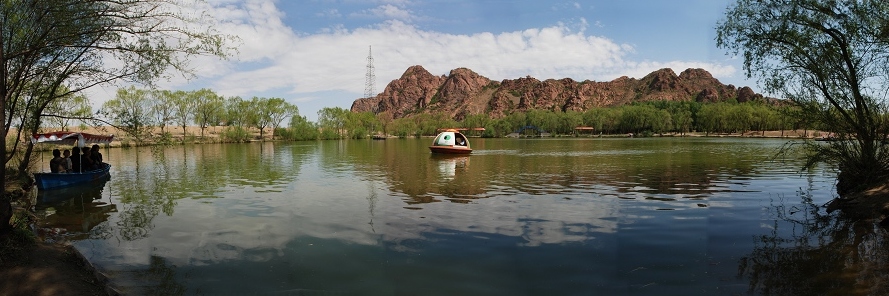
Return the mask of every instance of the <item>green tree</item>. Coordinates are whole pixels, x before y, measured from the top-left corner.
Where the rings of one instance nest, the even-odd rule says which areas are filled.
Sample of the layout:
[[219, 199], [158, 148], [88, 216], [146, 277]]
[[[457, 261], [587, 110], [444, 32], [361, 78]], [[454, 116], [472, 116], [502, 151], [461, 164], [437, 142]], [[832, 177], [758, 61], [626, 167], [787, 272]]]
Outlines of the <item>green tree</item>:
[[204, 132], [206, 128], [212, 125], [216, 125], [219, 123], [224, 111], [224, 99], [211, 90], [209, 89], [199, 89], [201, 90], [190, 92], [188, 93], [188, 97], [195, 103], [194, 112], [194, 120], [201, 130], [200, 138], [204, 138]]
[[489, 137], [503, 137], [515, 131], [515, 129], [506, 119], [500, 118], [502, 119], [494, 119], [488, 122], [488, 123], [485, 127], [485, 132], [482, 136]]
[[225, 124], [224, 132], [222, 133], [223, 139], [227, 141], [242, 142], [249, 140], [249, 134], [247, 131], [247, 126], [253, 125], [256, 121], [258, 107], [249, 101], [243, 100], [241, 97], [235, 96], [224, 99], [223, 110], [220, 111], [221, 116], [220, 120]]
[[839, 168], [837, 191], [841, 196], [886, 180], [889, 175], [889, 150], [884, 143], [889, 133], [889, 125], [881, 115], [887, 113], [886, 98], [889, 88], [889, 20], [889, 2], [880, 0], [842, 1], [802, 0], [739, 0], [726, 11], [726, 18], [717, 25], [717, 45], [744, 58], [744, 68], [748, 76], [758, 76], [764, 83], [767, 91], [779, 94], [795, 103], [802, 111], [803, 116], [825, 126], [830, 126], [837, 135], [851, 141], [838, 141], [825, 145], [810, 143], [807, 167], [823, 161]]
[[[150, 84], [173, 68], [189, 76], [191, 72], [188, 62], [190, 56], [206, 54], [220, 56], [226, 56], [226, 37], [201, 24], [212, 18], [183, 11], [175, 0], [59, 0], [55, 1], [24, 0], [20, 1], [4, 1], [0, 7], [0, 63], [0, 110], [0, 121], [5, 123], [0, 145], [5, 165], [18, 152], [18, 145], [7, 146], [6, 140], [15, 118], [19, 124], [17, 139], [28, 133], [36, 132], [44, 110], [51, 102], [92, 87], [122, 80]], [[29, 141], [20, 166], [22, 173], [27, 166], [33, 146]], [[5, 170], [0, 170], [0, 180], [6, 181]]]
[[169, 93], [172, 99], [172, 103], [174, 111], [174, 120], [178, 126], [182, 129], [183, 141], [184, 143], [186, 137], [187, 127], [194, 117], [193, 113], [196, 106], [195, 102], [191, 100], [191, 96], [187, 92], [179, 90]]
[[524, 126], [528, 124], [527, 117], [526, 113], [517, 111], [509, 114], [501, 119], [507, 123], [503, 126], [508, 126], [510, 130], [509, 133], [519, 129]]
[[314, 140], [318, 139], [319, 135], [318, 129], [316, 125], [308, 121], [305, 116], [294, 115], [291, 119], [289, 123], [289, 129], [293, 136], [293, 140]]
[[254, 120], [255, 114], [254, 105], [238, 96], [235, 96], [225, 99], [225, 111], [224, 121], [226, 126], [234, 126], [240, 128], [242, 128], [249, 124]]
[[151, 136], [150, 129], [153, 123], [152, 112], [152, 104], [149, 97], [149, 91], [142, 89], [138, 89], [131, 85], [129, 88], [122, 88], [118, 90], [115, 98], [104, 103], [100, 112], [106, 116], [109, 120], [138, 142], [142, 142]]
[[692, 114], [690, 110], [686, 109], [677, 108], [670, 111], [670, 117], [673, 124], [673, 130], [681, 134], [689, 132], [691, 128], [693, 122], [692, 118]]
[[343, 139], [347, 131], [346, 126], [348, 119], [348, 113], [351, 111], [338, 107], [325, 107], [318, 111], [318, 122], [323, 134], [326, 134], [328, 138], [333, 136], [337, 139]]
[[573, 111], [567, 111], [565, 112], [557, 112], [558, 124], [554, 132], [565, 135], [566, 134], [573, 134], [576, 127], [582, 125], [583, 121], [583, 114], [579, 112]]
[[278, 128], [284, 119], [288, 118], [298, 114], [298, 108], [281, 98], [260, 98], [254, 97], [251, 101], [256, 114], [254, 121], [253, 120], [254, 126], [258, 128], [260, 132], [260, 138], [264, 140], [264, 129], [271, 126], [273, 130]]
[[707, 134], [716, 132], [719, 133], [723, 133], [728, 132], [729, 128], [728, 118], [729, 110], [729, 104], [721, 102], [719, 103], [703, 104], [701, 108], [698, 112], [698, 128]]
[[367, 135], [372, 134], [381, 129], [381, 124], [372, 112], [361, 112], [359, 113], [347, 112], [347, 129], [349, 130], [350, 138], [357, 139], [365, 138]]
[[85, 120], [92, 116], [92, 108], [87, 97], [81, 94], [72, 94], [52, 101], [43, 112], [42, 116], [47, 118], [48, 125], [63, 130], [67, 130], [72, 120]]
[[390, 129], [394, 135], [400, 138], [405, 138], [410, 135], [413, 135], [417, 133], [417, 125], [415, 121], [411, 118], [405, 118], [407, 117], [393, 120]]
[[391, 129], [391, 123], [392, 123], [394, 119], [392, 113], [389, 111], [385, 111], [376, 114], [377, 121], [380, 123], [381, 130], [384, 135], [388, 135], [390, 133]]
[[173, 96], [173, 92], [168, 90], [152, 90], [150, 94], [152, 101], [151, 111], [154, 116], [154, 121], [160, 128], [162, 134], [167, 134], [165, 129], [168, 124], [172, 123], [175, 117], [175, 99]]

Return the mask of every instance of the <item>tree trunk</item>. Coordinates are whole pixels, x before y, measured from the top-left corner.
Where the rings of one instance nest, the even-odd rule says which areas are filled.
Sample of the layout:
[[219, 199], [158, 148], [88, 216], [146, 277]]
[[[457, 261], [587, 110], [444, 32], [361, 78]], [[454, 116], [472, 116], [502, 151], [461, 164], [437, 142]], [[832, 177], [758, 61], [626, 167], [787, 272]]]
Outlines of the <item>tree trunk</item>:
[[[0, 156], [2, 156], [2, 167], [0, 167], [0, 185], [2, 185], [2, 190], [0, 198], [0, 211], [5, 211], [6, 208], [11, 207], [5, 193], [6, 183], [6, 164], [8, 159], [7, 154], [7, 144], [6, 139], [9, 126], [6, 126], [6, 111], [7, 100], [9, 93], [7, 82], [8, 75], [7, 62], [4, 50], [5, 46], [3, 46], [5, 43], [4, 34], [0, 34], [0, 122], [3, 122], [4, 126], [2, 134], [0, 138]], [[0, 219], [0, 229], [7, 228], [9, 227], [9, 219]], [[5, 27], [5, 23], [1, 24]]]
[[10, 223], [13, 213], [11, 205], [11, 196], [4, 191], [2, 192], [2, 196], [0, 196], [0, 236], [9, 232], [12, 228]]

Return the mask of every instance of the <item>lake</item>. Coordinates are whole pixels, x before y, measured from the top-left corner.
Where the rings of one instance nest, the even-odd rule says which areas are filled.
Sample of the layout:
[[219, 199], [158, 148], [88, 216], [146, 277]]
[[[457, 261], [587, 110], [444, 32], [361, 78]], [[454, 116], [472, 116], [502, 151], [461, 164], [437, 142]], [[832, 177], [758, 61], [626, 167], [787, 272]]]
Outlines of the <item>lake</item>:
[[798, 158], [776, 156], [786, 139], [706, 138], [628, 138], [472, 139], [472, 155], [443, 157], [429, 154], [430, 139], [405, 139], [197, 145], [102, 149], [106, 161], [112, 164], [112, 176], [107, 183], [57, 192], [40, 192], [37, 210], [44, 227], [66, 238], [124, 294], [207, 295], [671, 295], [798, 294], [886, 289], [886, 232], [871, 226], [837, 222], [819, 208], [834, 197], [834, 172], [823, 167], [801, 172]]

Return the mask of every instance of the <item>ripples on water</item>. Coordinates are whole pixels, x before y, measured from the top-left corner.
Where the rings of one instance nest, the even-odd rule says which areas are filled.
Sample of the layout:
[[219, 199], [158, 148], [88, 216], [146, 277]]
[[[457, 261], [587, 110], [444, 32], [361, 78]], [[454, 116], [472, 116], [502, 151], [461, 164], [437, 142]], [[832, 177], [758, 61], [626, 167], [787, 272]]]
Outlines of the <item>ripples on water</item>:
[[[49, 227], [64, 228], [80, 251], [112, 278], [112, 284], [131, 294], [311, 294], [340, 293], [362, 295], [499, 295], [634, 294], [713, 295], [755, 293], [791, 295], [820, 290], [794, 289], [786, 280], [799, 281], [826, 291], [878, 282], [862, 270], [884, 270], [886, 265], [863, 264], [863, 258], [880, 259], [885, 241], [879, 234], [861, 244], [820, 229], [841, 229], [817, 207], [832, 198], [833, 182], [831, 172], [820, 169], [800, 173], [798, 161], [773, 157], [784, 140], [664, 138], [658, 139], [474, 139], [472, 156], [444, 157], [429, 155], [427, 139], [407, 139], [181, 146], [158, 149], [112, 149], [103, 153], [113, 163], [113, 179], [87, 196], [41, 206]], [[824, 266], [817, 264], [824, 254], [837, 254], [836, 250], [864, 250], [871, 257], [835, 256]], [[812, 276], [835, 268], [835, 276], [858, 275], [859, 281], [833, 281]], [[805, 270], [786, 269], [797, 261], [809, 263]], [[841, 257], [856, 262], [852, 267], [839, 265]]]

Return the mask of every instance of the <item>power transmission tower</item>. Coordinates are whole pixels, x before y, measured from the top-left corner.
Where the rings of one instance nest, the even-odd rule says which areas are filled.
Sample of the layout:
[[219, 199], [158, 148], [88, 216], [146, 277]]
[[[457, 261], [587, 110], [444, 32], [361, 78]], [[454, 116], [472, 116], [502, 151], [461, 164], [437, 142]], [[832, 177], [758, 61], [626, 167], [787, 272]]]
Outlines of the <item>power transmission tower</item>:
[[369, 54], [367, 58], [367, 67], [366, 78], [365, 93], [363, 97], [368, 98], [376, 96], [374, 87], [375, 85], [375, 78], [373, 61], [372, 52], [371, 46], [369, 46]]

